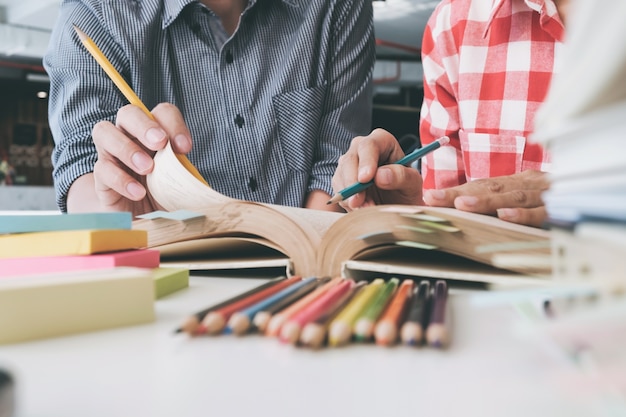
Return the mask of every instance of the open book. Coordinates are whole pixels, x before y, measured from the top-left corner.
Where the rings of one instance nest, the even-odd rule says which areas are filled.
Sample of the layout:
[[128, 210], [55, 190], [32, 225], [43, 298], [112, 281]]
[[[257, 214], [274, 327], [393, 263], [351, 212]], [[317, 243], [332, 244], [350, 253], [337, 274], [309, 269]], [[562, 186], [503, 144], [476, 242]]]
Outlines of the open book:
[[191, 269], [240, 269], [271, 265], [270, 260], [277, 260], [287, 267], [288, 274], [307, 276], [347, 276], [359, 278], [360, 273], [391, 274], [485, 282], [492, 282], [512, 277], [549, 276], [550, 243], [548, 231], [508, 223], [493, 217], [463, 212], [453, 209], [414, 206], [384, 205], [362, 209], [345, 214], [235, 200], [227, 197], [199, 181], [179, 163], [169, 147], [156, 155], [154, 172], [147, 179], [152, 198], [165, 210], [134, 221], [133, 228], [148, 231], [148, 246], [161, 249], [163, 263], [167, 265], [170, 255], [196, 255], [185, 260]]

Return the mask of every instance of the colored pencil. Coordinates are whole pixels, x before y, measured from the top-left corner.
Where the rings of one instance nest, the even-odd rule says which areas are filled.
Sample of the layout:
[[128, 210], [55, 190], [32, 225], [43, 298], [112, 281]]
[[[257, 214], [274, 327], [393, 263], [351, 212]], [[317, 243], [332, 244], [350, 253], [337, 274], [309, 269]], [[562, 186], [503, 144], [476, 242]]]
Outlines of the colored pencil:
[[414, 287], [413, 292], [405, 321], [401, 328], [400, 334], [402, 342], [408, 345], [421, 345], [424, 334], [424, 329], [426, 324], [428, 308], [428, 302], [430, 291], [430, 282], [427, 280], [422, 280], [418, 286]]
[[247, 297], [208, 313], [203, 320], [202, 323], [208, 334], [214, 334], [223, 330], [226, 323], [232, 314], [272, 295], [293, 284], [302, 280], [298, 275], [287, 279], [253, 294]]
[[301, 330], [300, 343], [305, 346], [315, 349], [321, 347], [326, 340], [326, 336], [329, 325], [332, 321], [348, 304], [361, 290], [365, 288], [367, 281], [359, 281], [339, 300], [318, 318], [314, 321], [309, 323]]
[[228, 322], [224, 332], [227, 333], [233, 333], [237, 335], [242, 335], [248, 331], [255, 315], [267, 307], [279, 301], [286, 296], [298, 291], [302, 287], [312, 287], [316, 286], [318, 281], [316, 277], [310, 277], [293, 284], [270, 296], [242, 310], [233, 313]]
[[245, 292], [217, 304], [213, 305], [198, 312], [187, 318], [184, 322], [175, 332], [176, 333], [184, 332], [193, 335], [203, 333], [207, 330], [201, 327], [202, 321], [209, 312], [219, 309], [238, 301], [287, 279], [285, 276], [280, 276], [264, 283]]
[[[413, 162], [431, 152], [448, 143], [449, 139], [446, 135], [421, 148], [415, 150], [394, 163], [394, 164], [407, 165]], [[365, 190], [374, 184], [373, 180], [365, 183], [357, 182], [343, 189], [334, 195], [326, 204], [332, 204], [337, 203]]]
[[328, 336], [328, 341], [330, 346], [338, 346], [346, 343], [350, 340], [354, 323], [360, 314], [384, 285], [384, 280], [379, 278], [370, 283], [355, 297], [345, 307], [329, 325]]
[[414, 286], [414, 282], [409, 279], [405, 279], [391, 300], [387, 308], [377, 322], [375, 326], [374, 333], [376, 344], [387, 346], [394, 344], [397, 340], [398, 336], [398, 330], [402, 320], [404, 319]]
[[270, 320], [273, 315], [286, 308], [320, 286], [325, 284], [330, 281], [330, 277], [325, 277], [319, 279], [311, 285], [303, 286], [293, 293], [280, 299], [280, 300], [255, 314], [253, 321], [253, 326], [260, 332], [264, 333]]
[[[138, 107], [149, 117], [154, 120], [155, 119], [151, 112], [143, 103], [132, 89], [127, 83], [92, 39], [83, 31], [74, 25], [74, 29], [83, 45], [121, 92], [130, 103]], [[206, 181], [192, 163], [188, 159], [184, 154], [177, 154], [177, 158], [185, 167], [192, 174], [199, 180], [208, 185]]]
[[281, 328], [284, 323], [295, 314], [307, 305], [315, 300], [340, 282], [341, 278], [337, 277], [332, 279], [325, 284], [315, 289], [315, 290], [285, 309], [272, 316], [267, 326], [265, 334], [268, 336], [278, 336]]
[[449, 333], [447, 327], [446, 309], [448, 294], [448, 290], [446, 282], [442, 280], [438, 280], [435, 284], [431, 313], [429, 319], [429, 323], [426, 332], [426, 340], [429, 345], [435, 347], [446, 347], [449, 343]]
[[280, 340], [285, 343], [295, 344], [299, 339], [302, 328], [308, 323], [313, 321], [320, 316], [331, 306], [343, 297], [355, 284], [353, 280], [344, 280], [329, 290], [317, 299], [313, 301], [298, 312], [283, 324], [280, 333]]
[[367, 306], [357, 318], [354, 325], [353, 332], [355, 340], [363, 342], [368, 341], [372, 338], [373, 333], [376, 322], [383, 312], [394, 294], [399, 284], [399, 278], [392, 278], [386, 282]]

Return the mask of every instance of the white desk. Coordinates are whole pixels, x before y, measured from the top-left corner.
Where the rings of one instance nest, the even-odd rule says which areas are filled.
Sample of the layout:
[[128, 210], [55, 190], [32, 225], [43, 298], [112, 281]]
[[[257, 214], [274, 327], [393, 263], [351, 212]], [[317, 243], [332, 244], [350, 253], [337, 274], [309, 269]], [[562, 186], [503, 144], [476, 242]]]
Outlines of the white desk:
[[314, 351], [283, 345], [277, 340], [255, 335], [189, 338], [171, 333], [188, 314], [257, 285], [260, 281], [251, 279], [194, 277], [188, 289], [157, 301], [157, 321], [151, 324], [0, 347], [0, 364], [12, 370], [17, 382], [18, 417], [47, 417], [302, 416], [393, 416], [397, 417], [436, 416], [601, 416], [603, 411], [596, 394], [575, 392], [575, 380], [581, 376], [575, 368], [556, 359], [532, 344], [521, 341], [509, 331], [519, 317], [509, 308], [479, 309], [470, 304], [466, 295], [451, 295], [454, 308], [453, 344], [448, 351], [403, 347], [385, 348], [372, 345], [358, 345]]

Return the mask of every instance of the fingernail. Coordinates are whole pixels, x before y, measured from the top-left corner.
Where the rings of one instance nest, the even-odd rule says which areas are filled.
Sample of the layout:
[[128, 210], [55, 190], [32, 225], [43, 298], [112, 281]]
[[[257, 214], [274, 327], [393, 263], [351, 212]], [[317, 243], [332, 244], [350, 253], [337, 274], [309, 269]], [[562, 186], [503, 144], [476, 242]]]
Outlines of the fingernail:
[[378, 180], [382, 185], [388, 185], [392, 183], [393, 179], [392, 173], [390, 169], [386, 168], [382, 168], [380, 169], [379, 169], [377, 174]]
[[446, 194], [445, 191], [441, 190], [429, 190], [428, 193], [428, 195], [434, 199], [438, 200], [442, 200], [445, 199]]
[[135, 182], [131, 182], [127, 185], [126, 189], [129, 194], [134, 198], [138, 200], [144, 197], [145, 190], [144, 189], [141, 185]]
[[497, 214], [498, 218], [505, 220], [515, 220], [519, 215], [519, 213], [517, 209], [511, 208], [500, 208], [502, 209], [497, 209]]
[[463, 205], [466, 206], [475, 206], [478, 202], [478, 198], [473, 196], [460, 196], [458, 198]]
[[186, 135], [180, 134], [174, 138], [174, 142], [176, 146], [177, 149], [181, 150], [185, 150], [185, 151], [189, 149], [191, 144], [191, 140]]
[[146, 133], [146, 139], [149, 143], [153, 144], [157, 144], [164, 140], [166, 137], [166, 132], [159, 128], [150, 128]]
[[149, 156], [142, 152], [136, 152], [132, 155], [131, 159], [136, 168], [140, 173], [146, 171], [150, 169], [152, 165], [152, 160]]

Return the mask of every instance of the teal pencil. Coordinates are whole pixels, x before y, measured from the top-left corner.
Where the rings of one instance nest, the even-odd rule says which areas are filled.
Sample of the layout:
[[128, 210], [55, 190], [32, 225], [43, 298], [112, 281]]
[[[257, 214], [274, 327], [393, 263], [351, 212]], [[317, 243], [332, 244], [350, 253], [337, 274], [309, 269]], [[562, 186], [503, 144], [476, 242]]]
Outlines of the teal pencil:
[[[408, 165], [449, 142], [449, 137], [444, 136], [425, 146], [415, 150], [394, 163], [395, 164], [404, 165]], [[357, 182], [345, 188], [334, 195], [326, 204], [332, 204], [337, 203], [365, 190], [374, 184], [373, 180], [365, 183]]]

